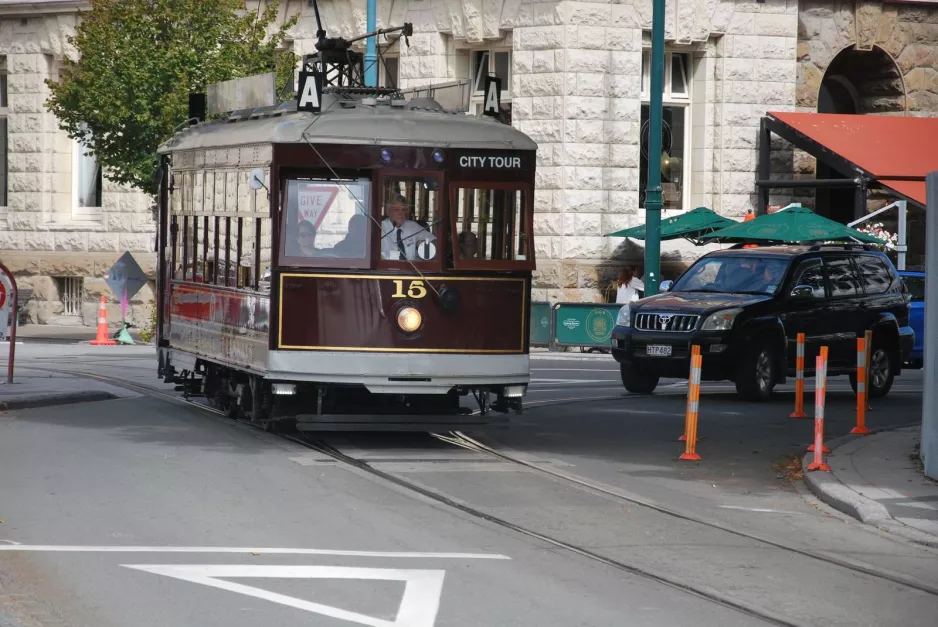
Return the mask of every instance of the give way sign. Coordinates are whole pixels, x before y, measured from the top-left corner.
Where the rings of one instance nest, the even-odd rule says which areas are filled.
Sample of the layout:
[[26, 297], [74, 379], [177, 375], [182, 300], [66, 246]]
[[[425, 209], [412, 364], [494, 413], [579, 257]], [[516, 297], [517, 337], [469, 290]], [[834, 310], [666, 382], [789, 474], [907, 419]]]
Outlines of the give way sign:
[[317, 230], [318, 230], [324, 218], [335, 199], [339, 189], [335, 186], [329, 186], [306, 184], [300, 184], [298, 191], [298, 222], [311, 221]]

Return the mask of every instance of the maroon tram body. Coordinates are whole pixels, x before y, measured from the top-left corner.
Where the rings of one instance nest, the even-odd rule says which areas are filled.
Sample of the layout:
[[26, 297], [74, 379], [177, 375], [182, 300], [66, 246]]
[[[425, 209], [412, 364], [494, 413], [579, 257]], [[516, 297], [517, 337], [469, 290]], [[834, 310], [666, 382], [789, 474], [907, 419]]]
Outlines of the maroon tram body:
[[158, 363], [160, 376], [230, 412], [267, 425], [286, 420], [305, 430], [365, 428], [441, 428], [502, 421], [519, 412], [529, 378], [529, 331], [531, 274], [534, 267], [533, 215], [536, 144], [520, 131], [494, 120], [446, 112], [431, 100], [366, 101], [338, 90], [324, 95], [322, 114], [296, 112], [295, 103], [233, 114], [224, 120], [201, 123], [180, 132], [160, 148], [162, 182], [159, 206]]

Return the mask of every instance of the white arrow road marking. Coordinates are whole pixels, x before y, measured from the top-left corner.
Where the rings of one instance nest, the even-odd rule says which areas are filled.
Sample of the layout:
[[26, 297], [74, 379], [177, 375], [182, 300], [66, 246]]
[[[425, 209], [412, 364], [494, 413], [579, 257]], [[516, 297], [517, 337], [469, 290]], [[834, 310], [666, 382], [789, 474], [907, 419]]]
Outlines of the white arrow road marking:
[[[124, 567], [166, 576], [242, 594], [370, 627], [433, 627], [439, 607], [445, 570], [382, 569], [329, 566], [236, 565], [135, 565], [123, 564]], [[405, 588], [395, 621], [390, 621], [330, 606], [276, 593], [256, 587], [226, 581], [220, 578], [240, 578], [288, 578], [379, 580], [405, 581]]]
[[[506, 560], [511, 558], [498, 554], [411, 552], [344, 550], [293, 548], [235, 547], [135, 546], [89, 546], [0, 544], [0, 552], [58, 552], [145, 553], [216, 553], [249, 554], [308, 555], [325, 555], [359, 557], [369, 557], [451, 559], [483, 559]], [[2, 540], [7, 543], [13, 540]]]

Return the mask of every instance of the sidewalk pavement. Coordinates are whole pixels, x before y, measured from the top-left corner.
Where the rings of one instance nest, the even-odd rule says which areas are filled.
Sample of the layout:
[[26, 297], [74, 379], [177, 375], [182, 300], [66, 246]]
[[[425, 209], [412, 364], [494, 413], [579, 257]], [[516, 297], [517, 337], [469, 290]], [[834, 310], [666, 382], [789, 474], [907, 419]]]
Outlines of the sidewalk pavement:
[[135, 397], [140, 395], [128, 390], [86, 378], [48, 372], [24, 365], [16, 365], [12, 384], [6, 384], [6, 366], [4, 362], [0, 380], [0, 412], [21, 409], [26, 409], [84, 402], [108, 400], [123, 397]]
[[[17, 342], [69, 344], [89, 341], [96, 338], [96, 326], [25, 324], [25, 325], [17, 325], [16, 334]], [[141, 342], [139, 329], [133, 328], [128, 330], [135, 342]], [[113, 335], [120, 325], [109, 325], [109, 338]]]
[[813, 453], [808, 453], [803, 460], [804, 477], [809, 489], [825, 503], [863, 522], [929, 546], [938, 547], [938, 483], [924, 475], [918, 454], [921, 426], [916, 425], [897, 429], [877, 432], [867, 436], [848, 436], [828, 442], [832, 452], [824, 458], [832, 472], [815, 471], [807, 472], [807, 465], [813, 460]]

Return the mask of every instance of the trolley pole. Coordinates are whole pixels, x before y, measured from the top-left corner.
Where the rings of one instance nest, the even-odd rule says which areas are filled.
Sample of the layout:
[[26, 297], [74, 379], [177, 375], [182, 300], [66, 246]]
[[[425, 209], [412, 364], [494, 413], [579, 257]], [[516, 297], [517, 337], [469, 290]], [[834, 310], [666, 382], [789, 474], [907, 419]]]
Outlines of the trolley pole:
[[[364, 59], [364, 68], [365, 72], [364, 81], [366, 87], [376, 87], [378, 83], [377, 78], [377, 64], [376, 41], [377, 36], [369, 36], [366, 41], [366, 51]], [[376, 6], [377, 0], [367, 0], [367, 13], [366, 18], [367, 22], [366, 29], [368, 33], [373, 33], [377, 30], [376, 21]]]
[[648, 157], [648, 174], [645, 206], [646, 212], [645, 267], [644, 283], [646, 296], [652, 296], [658, 293], [660, 281], [660, 226], [662, 206], [661, 167], [662, 111], [664, 67], [664, 38], [665, 0], [654, 0], [653, 8], [650, 90]]

